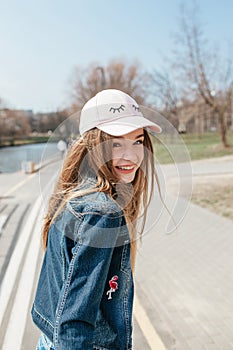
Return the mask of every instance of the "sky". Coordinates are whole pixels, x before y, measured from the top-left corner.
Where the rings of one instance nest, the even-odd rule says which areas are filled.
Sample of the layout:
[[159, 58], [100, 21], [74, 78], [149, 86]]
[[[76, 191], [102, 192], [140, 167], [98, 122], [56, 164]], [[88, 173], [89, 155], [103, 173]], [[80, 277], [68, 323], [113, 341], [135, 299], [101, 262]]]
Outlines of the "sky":
[[[106, 65], [112, 59], [125, 59], [129, 63], [138, 60], [145, 70], [152, 70], [163, 65], [164, 57], [169, 57], [174, 47], [174, 34], [179, 28], [180, 0], [174, 0], [97, 0], [0, 0], [0, 97], [8, 107], [19, 109], [31, 109], [35, 112], [48, 112], [67, 107], [71, 101], [71, 82], [75, 66], [86, 68], [91, 62], [97, 62], [99, 66]], [[219, 50], [225, 50], [227, 43], [233, 38], [233, 0], [196, 0], [200, 13], [199, 17], [203, 25], [205, 36], [212, 43], [218, 45]], [[192, 0], [184, 0], [186, 4]]]

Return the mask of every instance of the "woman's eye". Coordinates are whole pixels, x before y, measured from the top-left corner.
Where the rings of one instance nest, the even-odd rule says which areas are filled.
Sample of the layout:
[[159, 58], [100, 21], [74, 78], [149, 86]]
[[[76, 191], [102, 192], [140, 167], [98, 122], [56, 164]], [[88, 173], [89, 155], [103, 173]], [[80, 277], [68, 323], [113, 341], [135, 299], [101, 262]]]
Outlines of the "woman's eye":
[[120, 143], [114, 142], [112, 146], [115, 147], [120, 147], [121, 146]]
[[139, 145], [143, 144], [143, 140], [138, 140], [133, 144]]

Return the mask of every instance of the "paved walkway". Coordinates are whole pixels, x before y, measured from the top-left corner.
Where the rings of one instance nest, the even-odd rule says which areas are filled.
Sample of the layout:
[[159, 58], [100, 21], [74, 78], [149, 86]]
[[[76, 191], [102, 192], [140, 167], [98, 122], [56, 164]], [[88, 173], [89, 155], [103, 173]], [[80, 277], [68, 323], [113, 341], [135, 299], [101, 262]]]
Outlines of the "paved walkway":
[[[57, 169], [59, 169], [59, 163], [53, 163], [44, 168], [42, 172], [36, 172], [32, 174], [26, 174], [21, 171], [16, 173], [4, 174], [0, 174], [0, 348], [4, 350], [11, 349], [29, 350], [35, 348], [35, 343], [34, 339], [38, 339], [38, 332], [32, 326], [29, 303], [33, 286], [35, 284], [33, 270], [31, 278], [26, 269], [27, 256], [31, 258], [28, 265], [31, 269], [37, 262], [36, 256], [40, 246], [40, 229], [41, 225], [36, 225], [36, 220], [39, 220], [37, 211], [44, 212], [44, 195], [38, 204], [42, 191], [52, 178]], [[36, 226], [39, 230], [37, 234], [37, 242], [33, 245], [36, 250], [31, 257], [29, 255], [29, 247], [34, 238], [34, 232]], [[26, 323], [31, 326], [30, 331], [27, 335], [27, 342], [20, 343], [24, 333], [24, 328]], [[6, 345], [5, 339], [16, 340], [17, 346]]]
[[[169, 235], [165, 234], [167, 223], [170, 218], [168, 213], [164, 210], [159, 220], [155, 225], [152, 220], [147, 223], [148, 232], [144, 237], [138, 256], [136, 274], [136, 286], [137, 293], [151, 321], [164, 344], [166, 349], [171, 350], [228, 350], [233, 349], [233, 226], [232, 220], [226, 219], [197, 206], [191, 204], [182, 222], [176, 231]], [[193, 162], [194, 175], [200, 174], [202, 169], [205, 174], [224, 172], [233, 173], [233, 157], [228, 157], [225, 161], [221, 159]], [[155, 198], [152, 207], [156, 213], [159, 199]], [[175, 201], [170, 196], [167, 200], [168, 207]]]

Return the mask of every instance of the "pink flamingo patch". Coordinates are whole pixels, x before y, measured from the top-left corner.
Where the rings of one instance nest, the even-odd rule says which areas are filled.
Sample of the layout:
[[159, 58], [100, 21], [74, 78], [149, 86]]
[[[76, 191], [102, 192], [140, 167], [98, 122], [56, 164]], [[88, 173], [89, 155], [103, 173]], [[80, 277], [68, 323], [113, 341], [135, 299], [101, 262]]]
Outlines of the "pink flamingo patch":
[[108, 299], [112, 299], [112, 293], [115, 292], [118, 288], [118, 283], [116, 281], [118, 280], [118, 276], [116, 275], [114, 276], [113, 276], [109, 282], [110, 289], [108, 290], [106, 294], [108, 295]]

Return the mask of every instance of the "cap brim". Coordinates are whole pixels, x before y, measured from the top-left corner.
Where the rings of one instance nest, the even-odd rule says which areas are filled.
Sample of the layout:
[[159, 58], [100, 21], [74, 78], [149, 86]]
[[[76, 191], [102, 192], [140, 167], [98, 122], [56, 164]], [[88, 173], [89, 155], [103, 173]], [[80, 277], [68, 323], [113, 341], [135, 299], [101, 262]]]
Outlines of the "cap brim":
[[97, 125], [97, 129], [98, 128], [103, 131], [110, 135], [115, 136], [121, 136], [129, 133], [137, 129], [142, 128], [148, 128], [153, 132], [157, 133], [161, 133], [162, 130], [160, 126], [155, 123], [154, 123], [143, 117], [137, 116], [130, 116], [126, 118], [120, 118], [116, 120], [109, 122], [104, 123]]

